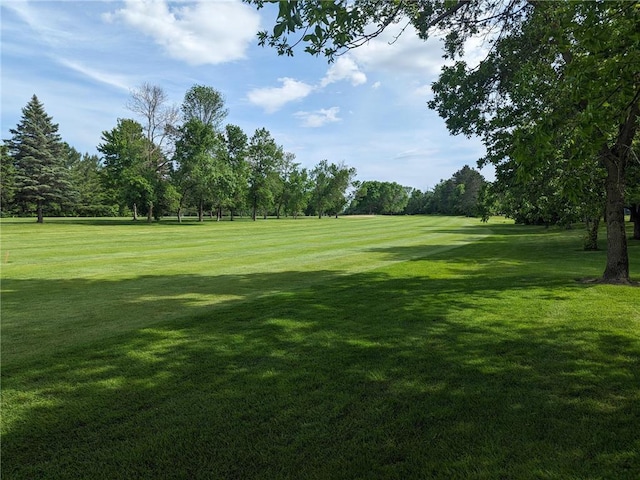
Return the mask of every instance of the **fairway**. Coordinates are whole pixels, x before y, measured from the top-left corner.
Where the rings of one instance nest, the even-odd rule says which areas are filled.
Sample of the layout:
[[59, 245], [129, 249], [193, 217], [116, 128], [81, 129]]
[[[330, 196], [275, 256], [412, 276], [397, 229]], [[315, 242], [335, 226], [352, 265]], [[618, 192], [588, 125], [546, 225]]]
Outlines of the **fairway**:
[[[601, 275], [606, 252], [581, 252], [582, 230], [516, 226], [498, 217], [485, 225], [474, 219], [446, 217], [361, 217], [248, 221], [135, 223], [118, 219], [49, 219], [41, 226], [29, 219], [3, 219], [0, 225], [2, 274], [2, 478], [150, 478], [328, 478], [596, 478], [637, 479], [640, 471], [640, 289], [576, 281]], [[630, 241], [631, 278], [640, 280], [640, 245]]]

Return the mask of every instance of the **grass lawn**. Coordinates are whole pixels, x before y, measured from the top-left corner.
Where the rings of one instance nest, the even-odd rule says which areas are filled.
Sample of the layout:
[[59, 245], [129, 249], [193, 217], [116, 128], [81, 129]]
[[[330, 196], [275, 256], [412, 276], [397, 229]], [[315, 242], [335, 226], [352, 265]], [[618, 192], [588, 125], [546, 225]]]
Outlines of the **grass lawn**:
[[[581, 283], [575, 279], [600, 276], [605, 267], [605, 253], [580, 251], [582, 231], [515, 226], [498, 218], [485, 225], [471, 219], [440, 217], [363, 217], [355, 218], [147, 224], [118, 220], [46, 219], [44, 226], [29, 220], [3, 219], [1, 224], [2, 479], [255, 479], [455, 478], [634, 479], [640, 478], [640, 288]], [[629, 249], [634, 280], [640, 280], [640, 243], [631, 241]]]

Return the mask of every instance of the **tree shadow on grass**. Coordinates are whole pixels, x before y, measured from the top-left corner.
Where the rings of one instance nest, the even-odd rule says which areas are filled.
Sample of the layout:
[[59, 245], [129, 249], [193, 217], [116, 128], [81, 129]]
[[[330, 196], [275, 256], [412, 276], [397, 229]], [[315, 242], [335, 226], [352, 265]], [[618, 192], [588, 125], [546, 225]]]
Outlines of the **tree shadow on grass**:
[[[47, 359], [17, 362], [3, 369], [3, 478], [532, 478], [636, 478], [640, 468], [639, 435], [640, 344], [635, 337], [564, 322], [540, 323], [536, 316], [541, 304], [530, 302], [509, 319], [499, 305], [502, 291], [545, 287], [545, 278], [530, 278], [514, 286], [509, 278], [495, 280], [493, 272], [477, 273], [477, 283], [464, 278], [429, 279], [427, 267], [419, 276], [390, 270], [341, 275], [337, 272], [291, 272], [213, 277], [143, 277], [122, 282], [123, 306], [143, 304], [147, 312], [166, 309], [180, 312], [180, 317], [55, 352]], [[10, 302], [27, 288], [37, 293], [61, 287], [53, 281], [2, 281]], [[63, 288], [77, 291], [78, 298], [114, 289], [110, 282], [71, 280]], [[211, 293], [212, 284], [220, 294], [238, 295], [215, 305], [200, 305], [188, 296]], [[535, 299], [551, 305], [554, 299]]]

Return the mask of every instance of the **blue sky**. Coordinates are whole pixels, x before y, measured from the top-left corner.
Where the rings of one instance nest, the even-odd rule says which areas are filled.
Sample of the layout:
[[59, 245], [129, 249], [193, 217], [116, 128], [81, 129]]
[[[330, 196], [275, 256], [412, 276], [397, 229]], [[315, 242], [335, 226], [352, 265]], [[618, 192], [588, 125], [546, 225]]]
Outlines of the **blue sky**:
[[[389, 43], [403, 25], [397, 25], [376, 40], [339, 58], [334, 64], [300, 51], [293, 57], [278, 57], [275, 51], [257, 46], [256, 31], [274, 26], [275, 12], [271, 7], [260, 11], [236, 1], [211, 0], [170, 2], [163, 0], [101, 1], [1, 1], [1, 99], [2, 139], [7, 139], [21, 117], [21, 110], [35, 93], [58, 125], [63, 139], [81, 152], [95, 153], [103, 131], [114, 128], [118, 118], [136, 118], [125, 106], [132, 90], [145, 83], [162, 87], [176, 106], [182, 103], [185, 92], [195, 84], [211, 86], [224, 94], [229, 112], [226, 122], [238, 125], [250, 136], [257, 128], [266, 127], [275, 139], [305, 167], [312, 167], [323, 159], [357, 168], [357, 180], [393, 181], [425, 191], [466, 164], [474, 167], [485, 150], [477, 139], [449, 135], [442, 119], [427, 108], [431, 84], [443, 64], [440, 41], [422, 42], [409, 27], [394, 44]], [[490, 170], [482, 171], [489, 181], [494, 177]]]

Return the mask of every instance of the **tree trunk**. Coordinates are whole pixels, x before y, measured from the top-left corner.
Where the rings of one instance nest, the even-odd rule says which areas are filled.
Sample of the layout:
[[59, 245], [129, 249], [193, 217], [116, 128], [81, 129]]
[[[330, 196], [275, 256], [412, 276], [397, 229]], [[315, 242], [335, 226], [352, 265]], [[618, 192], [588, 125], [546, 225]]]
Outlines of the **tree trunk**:
[[586, 234], [584, 242], [584, 251], [598, 251], [598, 231], [600, 223], [600, 218], [587, 218], [585, 223], [586, 227]]
[[148, 208], [147, 223], [152, 223], [153, 219], [153, 202], [149, 202]]
[[133, 205], [133, 217], [132, 221], [137, 221], [138, 219], [137, 209], [137, 205], [135, 202]]
[[631, 146], [638, 127], [638, 117], [640, 113], [640, 99], [636, 96], [629, 108], [626, 119], [619, 127], [618, 133], [615, 144], [612, 148], [605, 147], [601, 152], [600, 159], [606, 170], [607, 174], [605, 181], [606, 201], [607, 243], [607, 264], [602, 279], [605, 283], [626, 284], [630, 283], [629, 264], [625, 226], [624, 207], [624, 197], [626, 169], [631, 150]]
[[43, 209], [43, 205], [41, 200], [40, 199], [37, 203], [37, 223], [42, 223], [44, 222]]
[[204, 220], [204, 204], [203, 200], [200, 200], [199, 204], [198, 213], [198, 220], [199, 222], [203, 222]]
[[254, 196], [252, 208], [252, 220], [255, 221], [256, 221], [257, 213], [257, 200]]
[[177, 210], [177, 214], [178, 222], [181, 223], [182, 223], [182, 208], [180, 205]]
[[607, 235], [607, 261], [602, 280], [607, 283], [629, 283], [629, 265], [624, 214], [624, 166], [622, 161], [611, 153], [604, 160], [607, 171], [606, 184], [606, 213]]

